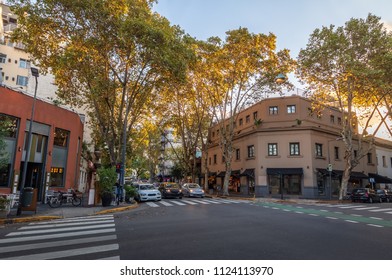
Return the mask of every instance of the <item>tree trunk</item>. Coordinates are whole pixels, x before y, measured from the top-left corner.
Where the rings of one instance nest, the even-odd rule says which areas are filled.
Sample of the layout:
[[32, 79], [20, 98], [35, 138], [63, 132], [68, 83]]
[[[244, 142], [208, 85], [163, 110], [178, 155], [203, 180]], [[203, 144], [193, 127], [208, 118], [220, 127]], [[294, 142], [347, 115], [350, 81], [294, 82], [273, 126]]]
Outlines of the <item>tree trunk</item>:
[[224, 179], [223, 190], [223, 195], [225, 196], [229, 196], [229, 192], [228, 190], [229, 184], [231, 173], [231, 163], [227, 164], [226, 165], [226, 170]]
[[351, 159], [351, 155], [348, 155], [346, 160], [346, 164], [344, 172], [343, 171], [341, 186], [339, 192], [339, 200], [342, 201], [347, 192], [347, 188], [351, 174], [352, 168], [353, 168]]

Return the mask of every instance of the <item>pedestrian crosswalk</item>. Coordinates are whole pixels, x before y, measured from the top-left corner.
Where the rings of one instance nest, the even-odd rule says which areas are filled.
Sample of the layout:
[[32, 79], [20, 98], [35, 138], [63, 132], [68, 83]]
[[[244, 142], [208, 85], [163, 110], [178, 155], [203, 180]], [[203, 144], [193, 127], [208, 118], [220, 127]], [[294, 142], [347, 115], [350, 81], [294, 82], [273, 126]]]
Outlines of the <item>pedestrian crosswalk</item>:
[[364, 204], [360, 204], [356, 205], [352, 204], [341, 205], [333, 204], [313, 204], [316, 206], [331, 208], [336, 208], [344, 210], [363, 211], [367, 211], [375, 213], [381, 213], [392, 214], [392, 208], [386, 208], [379, 206], [372, 206]]
[[163, 200], [155, 202], [145, 202], [146, 205], [153, 208], [160, 207], [185, 206], [188, 205], [206, 205], [227, 204], [233, 204], [246, 203], [250, 203], [250, 201], [248, 200], [239, 200], [223, 199], [219, 198], [213, 199], [201, 198], [203, 199], [183, 199], [179, 201], [177, 200]]
[[8, 233], [4, 238], [0, 239], [0, 260], [36, 260], [59, 259], [119, 259], [119, 247], [117, 239], [113, 215], [101, 215], [95, 216], [81, 217], [32, 223], [21, 227], [16, 231]]

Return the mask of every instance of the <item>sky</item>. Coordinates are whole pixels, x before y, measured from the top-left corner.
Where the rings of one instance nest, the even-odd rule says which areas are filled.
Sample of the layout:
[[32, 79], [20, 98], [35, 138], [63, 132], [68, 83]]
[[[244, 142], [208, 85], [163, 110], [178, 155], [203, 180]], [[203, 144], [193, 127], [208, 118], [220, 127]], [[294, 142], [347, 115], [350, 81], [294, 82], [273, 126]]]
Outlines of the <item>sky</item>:
[[[284, 49], [289, 49], [292, 57], [297, 58], [300, 50], [306, 47], [310, 36], [316, 28], [333, 25], [337, 27], [342, 26], [352, 18], [360, 18], [365, 19], [369, 13], [380, 17], [385, 27], [392, 32], [392, 0], [263, 0], [156, 0], [159, 2], [154, 5], [154, 10], [169, 20], [172, 25], [179, 25], [186, 33], [200, 40], [205, 40], [210, 37], [217, 36], [224, 39], [226, 31], [237, 29], [245, 26], [250, 32], [267, 34], [272, 33], [277, 36], [277, 50]], [[298, 89], [304, 89], [303, 85], [297, 80], [293, 73], [289, 77], [291, 83]], [[389, 134], [384, 130], [376, 136], [390, 138]]]
[[[272, 33], [277, 36], [277, 49], [289, 49], [293, 58], [297, 58], [300, 49], [305, 48], [311, 33], [317, 28], [333, 25], [342, 26], [352, 18], [366, 18], [369, 13], [381, 17], [381, 21], [392, 30], [392, 0], [280, 0], [276, 1], [270, 0], [156, 0], [159, 2], [154, 5], [154, 10], [169, 20], [172, 25], [178, 25], [188, 34], [198, 39], [203, 40], [216, 35], [224, 40], [226, 31], [246, 27], [250, 32], [267, 34]], [[292, 83], [299, 88], [304, 88], [301, 84], [294, 80]]]

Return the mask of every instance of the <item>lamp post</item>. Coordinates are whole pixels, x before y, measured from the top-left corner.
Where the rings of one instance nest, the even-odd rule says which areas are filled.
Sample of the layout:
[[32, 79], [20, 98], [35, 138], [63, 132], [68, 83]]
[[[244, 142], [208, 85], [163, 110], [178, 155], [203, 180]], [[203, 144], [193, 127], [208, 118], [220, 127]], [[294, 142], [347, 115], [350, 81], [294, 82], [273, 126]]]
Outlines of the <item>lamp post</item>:
[[35, 107], [37, 90], [39, 73], [37, 68], [35, 68], [31, 67], [31, 75], [36, 78], [35, 79], [36, 85], [35, 83], [35, 88], [33, 101], [31, 114], [29, 126], [28, 135], [26, 145], [26, 150], [23, 168], [23, 172], [22, 174], [20, 191], [18, 208], [17, 211], [17, 216], [21, 215], [22, 209], [22, 203], [23, 191], [25, 186], [27, 170], [28, 166], [28, 162], [30, 155], [31, 146], [32, 138], [32, 128], [34, 117], [35, 111]]

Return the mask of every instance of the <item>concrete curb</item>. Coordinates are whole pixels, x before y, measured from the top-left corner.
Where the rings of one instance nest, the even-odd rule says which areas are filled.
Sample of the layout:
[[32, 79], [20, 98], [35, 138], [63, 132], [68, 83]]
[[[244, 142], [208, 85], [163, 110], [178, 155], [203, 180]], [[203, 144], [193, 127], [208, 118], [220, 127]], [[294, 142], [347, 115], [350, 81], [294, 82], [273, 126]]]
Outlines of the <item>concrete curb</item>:
[[128, 206], [122, 207], [113, 208], [105, 210], [100, 211], [95, 213], [94, 215], [99, 215], [111, 213], [120, 212], [128, 210], [135, 209], [139, 207], [139, 205], [137, 202], [136, 204]]
[[[12, 218], [0, 219], [0, 224], [9, 224], [24, 223], [41, 221], [59, 219], [65, 218], [61, 216], [41, 215], [43, 216], [20, 217], [18, 218]], [[137, 203], [132, 205], [120, 207], [113, 208], [105, 210], [102, 210], [92, 214], [89, 214], [89, 216], [95, 215], [99, 215], [118, 212], [135, 209], [139, 207]]]
[[34, 217], [30, 217], [14, 218], [0, 219], [0, 224], [10, 224], [23, 223], [48, 220], [59, 219], [63, 217], [59, 216], [36, 216]]

